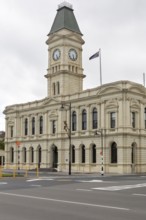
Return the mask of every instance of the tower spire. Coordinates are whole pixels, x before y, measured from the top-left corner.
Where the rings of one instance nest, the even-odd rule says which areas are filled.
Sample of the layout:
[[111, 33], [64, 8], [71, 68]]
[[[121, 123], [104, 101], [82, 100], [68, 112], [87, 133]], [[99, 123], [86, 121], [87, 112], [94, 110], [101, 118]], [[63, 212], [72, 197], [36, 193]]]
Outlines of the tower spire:
[[48, 35], [48, 36], [62, 29], [64, 29], [64, 28], [77, 33], [81, 35], [82, 35], [82, 34], [79, 27], [73, 12], [73, 8], [71, 4], [65, 1], [59, 5], [58, 6], [57, 13], [52, 26], [50, 31]]

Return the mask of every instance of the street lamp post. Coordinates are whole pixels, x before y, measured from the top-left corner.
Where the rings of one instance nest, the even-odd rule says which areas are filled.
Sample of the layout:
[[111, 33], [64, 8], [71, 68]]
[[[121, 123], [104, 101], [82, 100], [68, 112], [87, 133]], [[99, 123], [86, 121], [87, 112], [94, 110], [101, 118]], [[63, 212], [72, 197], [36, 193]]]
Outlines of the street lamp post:
[[97, 130], [95, 134], [96, 135], [100, 134], [101, 138], [101, 149], [100, 153], [101, 159], [101, 174], [103, 177], [104, 173], [104, 167], [103, 154], [103, 129], [99, 129], [101, 130]]
[[67, 133], [69, 141], [69, 169], [68, 174], [71, 175], [71, 102], [68, 104], [66, 104], [62, 103], [61, 110], [64, 110], [64, 106], [68, 106], [69, 108], [69, 126], [65, 120], [64, 122], [64, 129]]

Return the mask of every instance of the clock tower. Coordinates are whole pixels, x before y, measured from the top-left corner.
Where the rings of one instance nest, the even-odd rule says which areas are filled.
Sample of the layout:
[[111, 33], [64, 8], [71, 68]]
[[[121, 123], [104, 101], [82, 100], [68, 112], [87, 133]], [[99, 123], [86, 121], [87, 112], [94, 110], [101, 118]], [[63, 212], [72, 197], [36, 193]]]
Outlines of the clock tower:
[[83, 91], [83, 78], [86, 76], [83, 74], [82, 61], [82, 45], [84, 44], [84, 40], [82, 38], [82, 34], [80, 30], [73, 12], [72, 5], [66, 2], [64, 2], [58, 6], [57, 13], [50, 31], [48, 35], [48, 40], [45, 42], [48, 46], [48, 67], [46, 76], [48, 83], [48, 96], [51, 97], [65, 95], [70, 95], [79, 92]]

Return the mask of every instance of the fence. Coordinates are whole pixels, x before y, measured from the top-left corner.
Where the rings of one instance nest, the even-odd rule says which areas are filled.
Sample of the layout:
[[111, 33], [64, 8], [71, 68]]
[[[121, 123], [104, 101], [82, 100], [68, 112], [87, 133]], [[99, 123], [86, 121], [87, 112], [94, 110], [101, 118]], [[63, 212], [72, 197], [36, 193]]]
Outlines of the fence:
[[24, 177], [35, 176], [39, 177], [40, 170], [39, 167], [40, 167], [39, 164], [28, 165], [22, 166], [21, 164], [21, 166], [17, 164], [18, 165], [12, 164], [14, 165], [8, 164], [4, 166], [0, 166], [0, 178], [7, 177], [14, 177], [12, 178], [20, 177]]

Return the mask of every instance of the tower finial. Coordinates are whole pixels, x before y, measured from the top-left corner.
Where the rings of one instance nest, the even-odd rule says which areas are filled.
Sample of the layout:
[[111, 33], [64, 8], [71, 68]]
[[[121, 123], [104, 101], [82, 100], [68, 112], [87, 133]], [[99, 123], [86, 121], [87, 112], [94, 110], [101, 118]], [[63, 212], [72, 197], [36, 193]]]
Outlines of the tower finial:
[[63, 2], [62, 3], [58, 5], [58, 9], [59, 9], [66, 6], [67, 7], [72, 9], [73, 8], [71, 4], [69, 2], [65, 1]]

